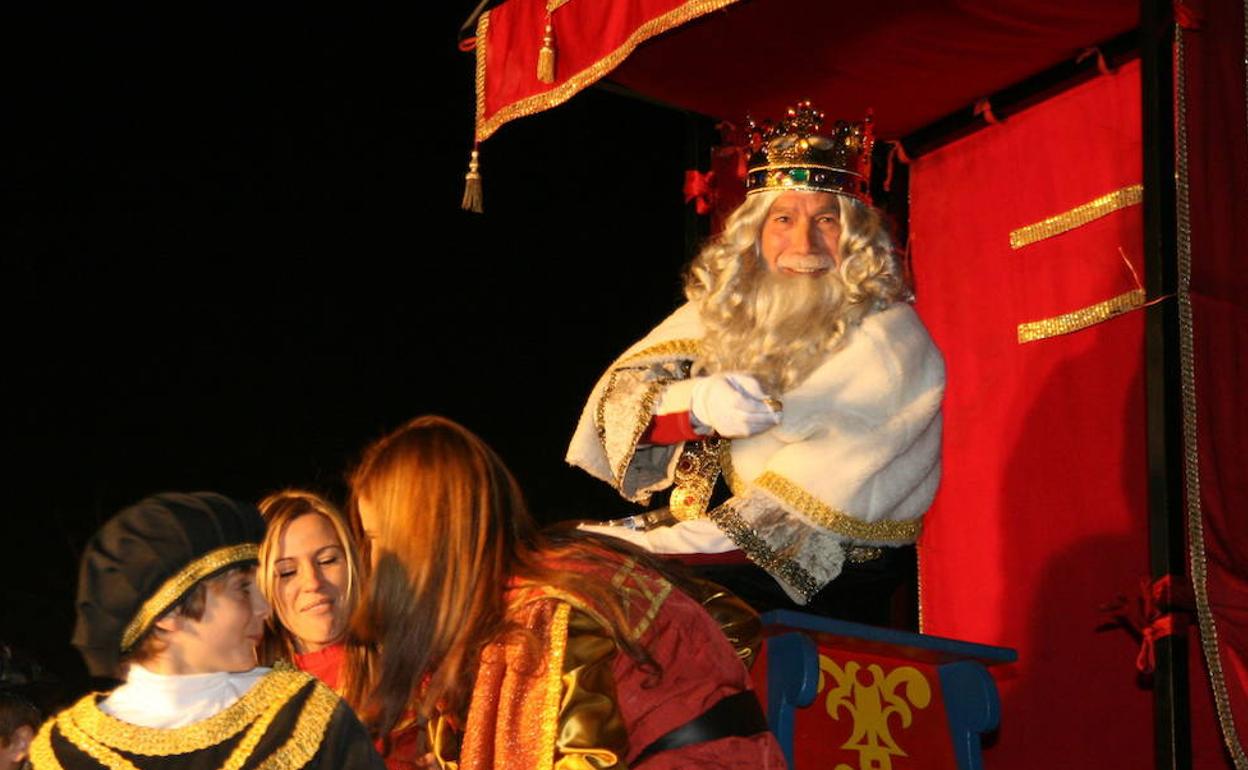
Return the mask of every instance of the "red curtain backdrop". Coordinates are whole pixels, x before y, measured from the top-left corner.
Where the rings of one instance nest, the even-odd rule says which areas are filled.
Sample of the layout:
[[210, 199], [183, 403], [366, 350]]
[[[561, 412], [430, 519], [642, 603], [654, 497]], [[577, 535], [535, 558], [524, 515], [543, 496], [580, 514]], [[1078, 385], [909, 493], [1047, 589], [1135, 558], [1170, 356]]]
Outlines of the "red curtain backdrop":
[[[1181, 186], [1185, 180], [1190, 194], [1191, 305], [1195, 371], [1184, 373], [1194, 378], [1196, 401], [1193, 428], [1199, 453], [1198, 474], [1188, 468], [1188, 484], [1199, 488], [1199, 508], [1189, 509], [1189, 516], [1199, 516], [1201, 536], [1192, 546], [1194, 586], [1204, 601], [1200, 630], [1209, 650], [1194, 649], [1192, 686], [1194, 767], [1222, 767], [1233, 754], [1239, 768], [1248, 768], [1243, 749], [1248, 733], [1248, 404], [1248, 243], [1248, 111], [1245, 106], [1245, 20], [1242, 0], [1204, 0], [1180, 5], [1184, 86], [1180, 103], [1188, 142], [1187, 162], [1179, 164]], [[1208, 577], [1199, 580], [1202, 564]], [[1217, 732], [1219, 709], [1222, 732]]]
[[920, 541], [922, 622], [924, 632], [1018, 648], [1020, 663], [995, 670], [1002, 698], [1002, 727], [984, 755], [987, 768], [1148, 767], [1152, 764], [1151, 693], [1137, 682], [1137, 642], [1100, 609], [1120, 596], [1135, 598], [1148, 568], [1142, 311], [1127, 312], [1076, 332], [1020, 344], [1017, 326], [1081, 310], [1133, 291], [1143, 279], [1141, 206], [1132, 204], [1066, 232], [1014, 250], [1009, 233], [1141, 182], [1140, 97], [1138, 67], [1133, 63], [1115, 74], [1104, 75], [914, 162], [911, 179], [911, 252], [920, 312], [948, 361], [943, 484]]

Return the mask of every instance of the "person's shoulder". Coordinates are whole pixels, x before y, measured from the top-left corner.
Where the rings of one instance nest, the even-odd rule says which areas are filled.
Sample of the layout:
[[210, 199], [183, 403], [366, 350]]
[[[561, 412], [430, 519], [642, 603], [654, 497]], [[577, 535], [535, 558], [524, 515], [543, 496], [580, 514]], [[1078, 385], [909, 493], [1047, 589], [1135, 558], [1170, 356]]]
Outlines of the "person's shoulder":
[[51, 716], [43, 722], [32, 741], [29, 754], [31, 767], [37, 770], [58, 770], [63, 767], [53, 749], [53, 734], [57, 734], [58, 740], [63, 741], [67, 740], [61, 727], [63, 719], [74, 712], [86, 709], [98, 709], [99, 693], [91, 693], [81, 698], [71, 706]]
[[918, 314], [909, 302], [896, 301], [865, 316], [861, 323], [861, 327], [871, 333], [903, 338], [908, 337], [922, 338], [930, 342], [930, 335]]
[[943, 370], [943, 357], [915, 309], [907, 302], [899, 301], [864, 317], [860, 324], [858, 336], [869, 344], [876, 354], [887, 359], [904, 370], [913, 370], [917, 368]]
[[657, 325], [645, 336], [627, 349], [617, 360], [616, 365], [648, 363], [652, 360], [670, 360], [694, 357], [704, 331], [698, 303], [690, 301], [683, 304]]
[[302, 700], [299, 713], [307, 716], [301, 718], [327, 724], [331, 713], [341, 700], [341, 696], [312, 673], [302, 671], [283, 661], [279, 661], [272, 670], [265, 674], [253, 690], [259, 700], [266, 701], [268, 710], [281, 710], [293, 701]]

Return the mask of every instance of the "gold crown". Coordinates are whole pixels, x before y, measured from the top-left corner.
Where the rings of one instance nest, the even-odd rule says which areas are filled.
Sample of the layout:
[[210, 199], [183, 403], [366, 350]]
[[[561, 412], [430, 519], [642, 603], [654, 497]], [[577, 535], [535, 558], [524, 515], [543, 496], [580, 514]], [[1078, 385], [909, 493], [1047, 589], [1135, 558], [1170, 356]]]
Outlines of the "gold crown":
[[871, 155], [874, 142], [871, 113], [859, 123], [837, 121], [829, 132], [821, 132], [825, 114], [812, 108], [811, 101], [803, 101], [787, 110], [787, 116], [777, 124], [769, 120], [757, 123], [749, 117], [747, 127], [751, 153], [748, 161], [746, 183], [747, 195], [772, 189], [786, 189], [826, 192], [850, 196], [870, 203], [869, 190]]

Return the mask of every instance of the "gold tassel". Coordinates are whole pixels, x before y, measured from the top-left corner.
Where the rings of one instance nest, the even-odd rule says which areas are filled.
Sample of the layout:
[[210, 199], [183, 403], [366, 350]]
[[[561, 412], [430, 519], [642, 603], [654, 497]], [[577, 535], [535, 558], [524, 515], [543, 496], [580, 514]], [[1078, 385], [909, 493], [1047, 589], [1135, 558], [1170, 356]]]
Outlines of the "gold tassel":
[[469, 168], [465, 178], [466, 182], [461, 208], [476, 213], [483, 213], [483, 193], [481, 176], [479, 172], [479, 153], [475, 147], [471, 153]]
[[539, 53], [537, 76], [540, 82], [550, 84], [555, 82], [555, 49], [553, 27], [548, 13], [542, 44]]

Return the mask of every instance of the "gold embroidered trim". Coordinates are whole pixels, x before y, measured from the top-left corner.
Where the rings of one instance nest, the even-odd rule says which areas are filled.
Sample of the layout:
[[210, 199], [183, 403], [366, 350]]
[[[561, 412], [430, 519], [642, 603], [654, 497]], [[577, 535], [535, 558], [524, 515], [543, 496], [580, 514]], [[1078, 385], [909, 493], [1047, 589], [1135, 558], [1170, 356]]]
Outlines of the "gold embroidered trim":
[[671, 593], [673, 587], [667, 580], [659, 579], [660, 587], [658, 593], [650, 597], [652, 602], [644, 616], [630, 632], [630, 636], [635, 642], [646, 632], [661, 609], [666, 600]]
[[235, 563], [258, 559], [258, 544], [246, 543], [216, 549], [193, 561], [163, 583], [155, 593], [143, 603], [123, 632], [120, 651], [125, 652], [136, 642], [155, 620], [201, 579], [223, 568]]
[[[635, 454], [638, 442], [653, 418], [655, 406], [667, 382], [662, 380], [656, 380], [648, 384], [640, 400], [637, 416], [628, 450], [621, 458], [614, 471], [614, 487], [623, 494], [623, 487], [627, 470]], [[617, 378], [617, 372], [612, 371], [596, 407], [595, 415], [600, 444], [604, 450], [604, 455], [608, 455], [606, 442], [605, 405], [613, 392]]]
[[[660, 576], [655, 577], [652, 584], [648, 584], [646, 578], [635, 573], [635, 559], [629, 558], [612, 577], [612, 587], [623, 590], [630, 595], [634, 590], [624, 584], [629, 583], [636, 586], [638, 592], [650, 602], [643, 616], [629, 631], [630, 640], [636, 641], [645, 633], [672, 591], [672, 584]], [[652, 585], [658, 585], [657, 590], [651, 590]]]
[[675, 486], [669, 498], [669, 510], [678, 521], [687, 521], [702, 518], [708, 508], [720, 470], [720, 440], [710, 438], [702, 440], [686, 442], [676, 463], [674, 478]]
[[546, 5], [546, 10], [551, 13], [571, 1], [569, 0], [547, 0]]
[[769, 493], [787, 505], [797, 510], [822, 527], [853, 540], [877, 543], [906, 544], [913, 542], [919, 536], [922, 526], [922, 518], [899, 521], [884, 520], [875, 522], [861, 521], [841, 511], [831, 508], [790, 480], [771, 471], [766, 471], [753, 481], [754, 486]]
[[77, 727], [71, 719], [67, 719], [63, 715], [57, 718], [56, 723], [63, 737], [81, 751], [111, 770], [139, 770], [136, 766], [128, 760], [97, 741]]
[[719, 456], [721, 472], [731, 492], [736, 496], [744, 495], [746, 491], [746, 483], [738, 474], [733, 464], [731, 449], [731, 441], [726, 440], [719, 442]]
[[106, 744], [127, 753], [144, 756], [169, 756], [201, 750], [221, 743], [242, 731], [268, 709], [282, 706], [310, 681], [308, 675], [292, 670], [276, 670], [261, 679], [236, 702], [216, 715], [184, 727], [171, 729], [141, 727], [108, 715], [99, 708], [95, 693], [80, 699], [64, 715], [85, 733]]
[[[114, 770], [138, 770], [137, 766], [83, 730], [67, 714], [57, 719], [57, 724], [66, 740], [102, 764]], [[282, 704], [278, 704], [276, 708], [270, 709], [250, 727], [239, 744], [231, 753], [220, 770], [239, 770], [247, 761]]]
[[698, 355], [700, 348], [700, 340], [683, 338], [664, 341], [648, 347], [628, 356], [615, 364], [616, 368], [630, 365], [653, 359], [694, 358]]
[[819, 587], [813, 576], [794, 561], [782, 556], [770, 547], [766, 542], [734, 509], [731, 500], [708, 513], [708, 517], [715, 522], [726, 535], [755, 563], [767, 572], [783, 580], [803, 595], [807, 602], [818, 592]]
[[[1179, 328], [1181, 383], [1181, 407], [1184, 451], [1185, 496], [1188, 530], [1189, 565], [1200, 633], [1200, 640], [1224, 742], [1237, 769], [1248, 770], [1248, 758], [1237, 732], [1221, 660], [1216, 622], [1209, 603], [1207, 563], [1201, 494], [1196, 393], [1193, 310], [1190, 296], [1192, 263], [1185, 63], [1185, 29], [1175, 24], [1176, 130], [1176, 201]], [[1248, 1], [1245, 5], [1245, 51], [1248, 52]]]
[[318, 682], [302, 708], [291, 735], [284, 744], [258, 766], [256, 770], [298, 770], [303, 767], [315, 756], [323, 741], [327, 729], [340, 698], [330, 689]]
[[1023, 344], [1069, 333], [1084, 329], [1143, 306], [1145, 301], [1145, 290], [1135, 289], [1102, 302], [1072, 312], [1038, 321], [1019, 324], [1017, 328], [1018, 344]]
[[46, 721], [42, 726], [32, 742], [30, 752], [30, 758], [32, 765], [40, 770], [64, 770], [56, 757], [51, 744], [51, 734], [55, 721], [55, 717]]
[[541, 752], [539, 770], [552, 770], [554, 758], [556, 741], [556, 731], [561, 703], [563, 665], [567, 642], [568, 627], [571, 605], [562, 601], [556, 608], [555, 615], [551, 622], [546, 661], [546, 688], [541, 721], [542, 729], [542, 741], [539, 745], [548, 749]]
[[599, 399], [595, 407], [595, 426], [599, 437], [599, 441], [604, 450], [604, 456], [608, 457], [609, 462], [609, 454], [606, 450], [606, 440], [605, 409], [608, 398], [613, 392], [616, 382], [617, 374], [613, 369], [607, 376], [607, 382], [603, 389], [603, 394]]
[[478, 142], [484, 138], [479, 135], [479, 128], [484, 119], [485, 107], [486, 54], [490, 11], [486, 10], [479, 16], [476, 33], [475, 54], [475, 88], [476, 92], [475, 111], [475, 124], [478, 128], [478, 134], [476, 138]]
[[920, 634], [924, 633], [924, 608], [922, 570], [922, 554], [923, 550], [921, 546], [916, 546], [916, 590], [917, 612], [917, 629]]
[[1061, 234], [1092, 222], [1113, 212], [1142, 202], [1143, 184], [1135, 184], [1113, 191], [1065, 212], [1012, 231], [1009, 236], [1011, 248], [1016, 250], [1033, 243]]
[[641, 400], [637, 420], [630, 443], [630, 449], [622, 458], [617, 470], [617, 478], [622, 489], [627, 470], [632, 460], [641, 437], [653, 419], [654, 410], [666, 384], [662, 381], [656, 381], [649, 384]]
[[476, 51], [478, 59], [476, 139], [482, 142], [508, 121], [560, 105], [577, 93], [606, 75], [628, 56], [641, 43], [700, 16], [733, 4], [737, 0], [690, 0], [680, 6], [639, 26], [624, 43], [606, 56], [547, 91], [529, 96], [502, 107], [488, 119], [484, 119], [485, 105], [485, 90], [484, 59], [486, 55], [485, 35], [488, 14], [482, 14], [478, 22]]

